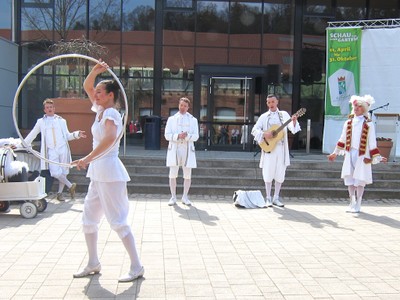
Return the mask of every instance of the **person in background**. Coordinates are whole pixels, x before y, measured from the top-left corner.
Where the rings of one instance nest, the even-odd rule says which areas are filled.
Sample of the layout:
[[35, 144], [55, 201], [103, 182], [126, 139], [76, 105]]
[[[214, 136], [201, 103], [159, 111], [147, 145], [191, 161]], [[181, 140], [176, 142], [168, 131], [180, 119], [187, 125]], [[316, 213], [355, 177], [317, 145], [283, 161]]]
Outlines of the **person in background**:
[[141, 127], [140, 123], [138, 119], [136, 119], [134, 125], [134, 133], [142, 133]]
[[238, 128], [233, 128], [231, 131], [231, 143], [234, 144], [238, 144], [239, 137], [240, 133]]
[[[53, 100], [49, 99], [45, 99], [43, 102], [43, 107], [45, 114], [42, 118], [38, 119], [34, 127], [24, 140], [29, 146], [40, 132], [41, 134], [41, 142], [40, 151], [41, 155], [51, 161], [67, 164], [71, 162], [71, 153], [68, 141], [76, 139], [86, 138], [85, 132], [80, 130], [75, 131], [71, 133], [68, 129], [67, 123], [65, 119], [55, 113], [55, 106]], [[69, 168], [41, 160], [41, 170], [49, 170], [51, 176], [55, 178], [59, 181], [59, 185], [57, 194], [57, 198], [60, 202], [65, 200], [62, 193], [65, 186], [68, 188], [71, 198], [75, 198], [76, 183], [72, 183], [66, 178], [69, 173]]]
[[166, 165], [170, 168], [169, 175], [169, 182], [171, 197], [168, 203], [170, 206], [175, 205], [177, 200], [176, 195], [176, 190], [179, 167], [182, 167], [184, 180], [183, 189], [182, 203], [186, 205], [190, 206], [191, 202], [188, 197], [188, 193], [191, 185], [191, 177], [192, 169], [197, 167], [194, 142], [196, 142], [199, 138], [199, 129], [197, 119], [188, 112], [190, 101], [188, 98], [184, 97], [179, 99], [179, 111], [174, 115], [168, 118], [165, 129], [165, 138], [169, 143], [167, 152]]
[[96, 64], [88, 75], [84, 82], [84, 88], [93, 105], [92, 109], [97, 113], [91, 129], [93, 136], [93, 150], [86, 156], [72, 163], [79, 169], [85, 169], [89, 165], [87, 175], [90, 179], [88, 190], [84, 203], [82, 221], [85, 238], [89, 256], [88, 263], [85, 268], [72, 276], [78, 278], [87, 276], [101, 271], [101, 265], [98, 257], [97, 246], [99, 224], [104, 214], [112, 229], [116, 231], [130, 257], [130, 268], [128, 273], [119, 278], [119, 282], [130, 282], [144, 275], [144, 268], [139, 259], [133, 234], [127, 220], [129, 205], [127, 189], [127, 183], [130, 179], [127, 171], [118, 156], [120, 144], [117, 140], [124, 128], [121, 115], [115, 108], [120, 92], [119, 84], [114, 80], [102, 80], [95, 86], [96, 77], [108, 69], [108, 65], [102, 61]]
[[[284, 134], [283, 139], [276, 142], [276, 146], [269, 152], [261, 151], [261, 154], [259, 167], [262, 168], [263, 179], [265, 183], [266, 195], [266, 207], [270, 207], [273, 205], [281, 207], [285, 206], [280, 200], [280, 190], [285, 178], [286, 169], [290, 164], [287, 130], [288, 129], [294, 134], [301, 130], [296, 115], [291, 116], [285, 111], [280, 111], [278, 108], [279, 101], [276, 95], [271, 94], [266, 97], [266, 103], [269, 110], [259, 117], [251, 132], [255, 140], [259, 143], [264, 140], [270, 140], [274, 138], [272, 132], [268, 131], [272, 125], [281, 125], [292, 118], [292, 121], [284, 129]], [[274, 193], [273, 199], [271, 197], [272, 181], [275, 180]]]
[[327, 156], [329, 161], [334, 161], [338, 155], [344, 155], [344, 161], [342, 167], [341, 176], [344, 180], [344, 184], [348, 189], [350, 199], [350, 203], [346, 211], [353, 213], [358, 213], [361, 209], [361, 204], [364, 192], [365, 186], [373, 182], [371, 165], [381, 162], [387, 162], [387, 158], [381, 156], [377, 147], [375, 129], [374, 124], [370, 118], [368, 111], [370, 110], [374, 100], [372, 96], [366, 95], [363, 97], [354, 95], [349, 99], [352, 106], [352, 112], [344, 124], [341, 135], [333, 152]]

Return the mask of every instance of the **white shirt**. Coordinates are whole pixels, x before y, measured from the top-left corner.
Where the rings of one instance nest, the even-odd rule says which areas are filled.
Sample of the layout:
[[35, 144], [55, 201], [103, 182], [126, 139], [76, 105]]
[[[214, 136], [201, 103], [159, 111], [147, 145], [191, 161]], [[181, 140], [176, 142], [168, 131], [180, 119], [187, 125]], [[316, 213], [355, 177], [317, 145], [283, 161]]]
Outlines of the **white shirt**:
[[355, 116], [353, 117], [352, 128], [351, 147], [358, 150], [359, 149], [361, 136], [363, 124], [365, 119], [364, 116]]
[[62, 131], [59, 123], [55, 118], [54, 116], [47, 116], [44, 118], [45, 124], [45, 134], [46, 144], [47, 148], [54, 149], [58, 147], [64, 146], [66, 144], [65, 139], [62, 134]]
[[179, 113], [178, 120], [177, 119], [178, 129], [179, 133], [185, 132], [189, 132], [190, 130], [190, 119], [188, 114], [183, 114]]

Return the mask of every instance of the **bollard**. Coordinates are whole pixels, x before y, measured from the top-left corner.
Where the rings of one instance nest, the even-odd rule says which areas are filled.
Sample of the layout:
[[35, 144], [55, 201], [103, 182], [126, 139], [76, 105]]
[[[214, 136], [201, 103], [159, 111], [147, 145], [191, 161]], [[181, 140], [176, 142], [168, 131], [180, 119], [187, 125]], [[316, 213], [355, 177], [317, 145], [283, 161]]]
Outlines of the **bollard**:
[[310, 153], [310, 143], [311, 127], [311, 119], [307, 119], [307, 128], [306, 145], [306, 153]]

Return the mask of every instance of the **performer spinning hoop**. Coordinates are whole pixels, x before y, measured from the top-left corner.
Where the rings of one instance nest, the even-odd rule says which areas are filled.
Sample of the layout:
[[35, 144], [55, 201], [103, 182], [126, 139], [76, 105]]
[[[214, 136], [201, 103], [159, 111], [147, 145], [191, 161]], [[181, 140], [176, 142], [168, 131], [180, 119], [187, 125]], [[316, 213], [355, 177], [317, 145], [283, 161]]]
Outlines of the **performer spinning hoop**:
[[[40, 63], [31, 69], [25, 76], [19, 85], [14, 97], [13, 108], [13, 120], [16, 131], [18, 135], [21, 140], [22, 145], [30, 152], [38, 158], [48, 163], [55, 164], [61, 166], [70, 168], [74, 166], [69, 163], [63, 163], [54, 161], [47, 158], [42, 155], [37, 151], [32, 149], [32, 147], [26, 143], [20, 132], [18, 126], [17, 115], [17, 111], [18, 99], [21, 91], [24, 85], [31, 75], [43, 66], [51, 62], [64, 59], [74, 58], [78, 58], [85, 59], [92, 62], [96, 64], [100, 64], [100, 61], [94, 58], [85, 55], [77, 54], [65, 54], [52, 57]], [[125, 112], [123, 122], [123, 128], [126, 128], [128, 116], [128, 108], [127, 97], [124, 89], [122, 84], [119, 79], [113, 71], [109, 68], [106, 69], [119, 85], [121, 94], [124, 100], [125, 106]], [[116, 138], [113, 144], [107, 149], [96, 157], [92, 159], [92, 161], [96, 160], [102, 157], [108, 153], [118, 141], [123, 137], [124, 131], [122, 131]]]

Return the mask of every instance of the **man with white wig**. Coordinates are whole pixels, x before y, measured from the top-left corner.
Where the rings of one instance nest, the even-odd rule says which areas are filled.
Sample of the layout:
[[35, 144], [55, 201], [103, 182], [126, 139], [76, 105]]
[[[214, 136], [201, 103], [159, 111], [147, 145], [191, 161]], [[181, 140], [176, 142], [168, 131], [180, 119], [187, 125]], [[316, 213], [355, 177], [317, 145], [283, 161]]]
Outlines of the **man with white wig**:
[[340, 177], [344, 179], [344, 183], [348, 188], [350, 203], [347, 212], [356, 213], [360, 212], [365, 185], [373, 183], [372, 174], [372, 169], [371, 165], [381, 162], [387, 162], [387, 158], [381, 156], [377, 147], [375, 129], [374, 125], [368, 113], [374, 101], [373, 97], [367, 94], [363, 97], [354, 95], [349, 99], [352, 106], [352, 112], [344, 124], [342, 133], [333, 152], [327, 156], [330, 161], [334, 161], [338, 155], [344, 155], [344, 160]]

